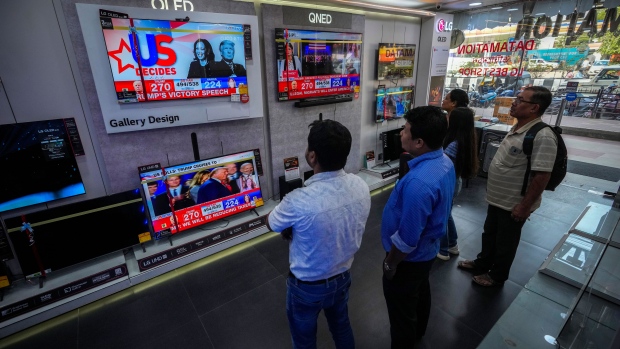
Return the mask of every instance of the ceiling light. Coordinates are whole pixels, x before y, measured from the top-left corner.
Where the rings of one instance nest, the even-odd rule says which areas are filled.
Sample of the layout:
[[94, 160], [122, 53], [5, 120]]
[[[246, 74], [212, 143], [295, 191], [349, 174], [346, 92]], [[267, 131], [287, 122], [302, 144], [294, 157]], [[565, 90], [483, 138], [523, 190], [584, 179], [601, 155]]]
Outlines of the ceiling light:
[[469, 6], [478, 6], [482, 4], [483, 3], [477, 2], [473, 2], [475, 3], [470, 3]]
[[504, 8], [500, 6], [501, 7], [495, 7], [491, 8], [492, 10], [496, 10]]
[[518, 11], [518, 9], [517, 8], [513, 8], [511, 9], [507, 9], [507, 11]]
[[546, 14], [544, 13], [539, 13], [535, 14], [535, 16], [542, 16]]

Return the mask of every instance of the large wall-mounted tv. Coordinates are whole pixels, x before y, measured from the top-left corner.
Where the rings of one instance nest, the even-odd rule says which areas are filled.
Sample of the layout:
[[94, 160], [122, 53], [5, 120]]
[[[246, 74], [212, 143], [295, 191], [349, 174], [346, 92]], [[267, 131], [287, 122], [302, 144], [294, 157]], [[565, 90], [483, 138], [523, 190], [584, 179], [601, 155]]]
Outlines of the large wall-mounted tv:
[[415, 55], [416, 45], [412, 44], [379, 43], [379, 52], [377, 66], [377, 74], [378, 80], [389, 80], [405, 78], [413, 78]]
[[193, 98], [221, 97], [239, 93], [239, 85], [247, 85], [243, 24], [223, 24], [140, 19], [100, 17], [101, 23], [117, 97], [119, 103], [126, 103]]
[[278, 97], [279, 101], [348, 94], [359, 91], [362, 47], [362, 34], [354, 33], [343, 33], [275, 28], [278, 89]]
[[413, 103], [413, 91], [412, 87], [408, 86], [406, 87], [398, 87], [382, 88], [378, 89], [376, 96], [376, 122], [378, 123], [387, 120], [402, 118], [410, 110]]
[[250, 210], [263, 205], [263, 199], [258, 177], [255, 170], [257, 166], [254, 151], [246, 151], [238, 153], [168, 167], [158, 170], [141, 172], [140, 176], [151, 222], [154, 238], [158, 239], [190, 229], [231, 215]]
[[[139, 243], [139, 235], [149, 232], [148, 221], [145, 215], [144, 203], [139, 188], [129, 191], [49, 209], [11, 218], [5, 220], [5, 224], [25, 278], [41, 276], [40, 269], [35, 253], [37, 253], [43, 270], [49, 273], [101, 256], [130, 247]], [[30, 224], [33, 235], [21, 230], [23, 220]]]
[[66, 125], [63, 119], [49, 120], [24, 123], [0, 125], [0, 180], [0, 212], [61, 199], [85, 193], [85, 189], [72, 148]]

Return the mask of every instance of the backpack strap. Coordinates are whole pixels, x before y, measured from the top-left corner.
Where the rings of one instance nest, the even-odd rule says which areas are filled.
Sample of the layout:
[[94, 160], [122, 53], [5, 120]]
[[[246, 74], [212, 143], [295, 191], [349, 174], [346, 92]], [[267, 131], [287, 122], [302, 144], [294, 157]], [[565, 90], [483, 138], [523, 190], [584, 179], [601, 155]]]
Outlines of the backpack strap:
[[532, 126], [527, 132], [524, 138], [522, 149], [523, 153], [527, 156], [527, 166], [522, 187], [521, 194], [522, 196], [526, 196], [525, 195], [531, 172], [531, 158], [533, 147], [534, 140], [538, 132], [542, 129], [546, 127], [552, 127], [547, 124], [543, 122], [539, 122]]

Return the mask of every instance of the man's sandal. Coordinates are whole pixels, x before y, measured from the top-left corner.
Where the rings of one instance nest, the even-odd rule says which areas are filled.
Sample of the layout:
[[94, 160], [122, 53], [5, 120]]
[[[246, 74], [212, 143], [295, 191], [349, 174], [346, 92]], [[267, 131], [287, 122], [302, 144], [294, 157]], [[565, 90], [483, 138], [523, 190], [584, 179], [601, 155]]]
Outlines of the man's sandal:
[[472, 280], [477, 284], [484, 287], [490, 287], [501, 286], [505, 283], [496, 281], [491, 278], [488, 273], [486, 273], [481, 275], [473, 276]]

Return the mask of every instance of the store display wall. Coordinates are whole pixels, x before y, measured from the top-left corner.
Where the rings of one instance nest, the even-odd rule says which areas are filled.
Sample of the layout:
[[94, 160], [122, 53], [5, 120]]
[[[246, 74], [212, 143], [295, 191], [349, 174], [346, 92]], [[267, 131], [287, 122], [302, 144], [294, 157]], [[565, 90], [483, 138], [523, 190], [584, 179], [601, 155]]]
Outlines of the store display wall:
[[[173, 165], [193, 160], [191, 133], [196, 132], [201, 158], [206, 158], [251, 149], [265, 149], [263, 126], [263, 118], [246, 119], [152, 130], [114, 134], [107, 134], [103, 123], [102, 110], [95, 85], [94, 76], [85, 47], [85, 40], [90, 39], [83, 36], [81, 25], [76, 6], [77, 1], [63, 0], [62, 10], [68, 30], [69, 39], [77, 61], [77, 70], [84, 87], [84, 93], [88, 107], [88, 111], [92, 116], [93, 132], [97, 138], [102, 155], [102, 170], [107, 175], [109, 183], [108, 194], [137, 187], [139, 185], [136, 174], [137, 166], [154, 163], [165, 165]], [[211, 12], [255, 16], [254, 4], [250, 3], [216, 0], [207, 2], [192, 1], [194, 12], [174, 11], [160, 11], [172, 19], [187, 16], [197, 18], [197, 12]], [[103, 9], [112, 6], [138, 7], [145, 9], [141, 13], [154, 13], [150, 1], [118, 1], [80, 1], [80, 3], [92, 3]], [[182, 105], [188, 101], [166, 101], [172, 105]], [[255, 57], [260, 55], [259, 47], [253, 47]], [[252, 28], [254, 35], [258, 35], [259, 28]], [[106, 74], [109, 67], [103, 66]], [[251, 69], [261, 69], [257, 65]], [[262, 109], [261, 102], [257, 109]], [[141, 108], [149, 108], [148, 105]]]
[[[419, 48], [420, 18], [395, 17], [391, 19], [366, 19], [363, 54], [366, 58], [363, 63], [363, 70], [368, 73], [364, 75], [361, 92], [365, 97], [361, 114], [361, 156], [368, 151], [375, 150], [375, 159], [382, 150], [382, 144], [378, 137], [380, 133], [397, 128], [404, 125], [405, 119], [390, 120], [379, 124], [375, 122], [376, 98], [377, 85], [382, 84], [387, 87], [404, 86], [409, 86], [415, 83], [418, 60], [420, 54]], [[399, 79], [394, 81], [386, 80], [379, 81], [376, 76], [377, 66], [377, 53], [379, 43], [416, 44], [416, 57], [414, 65], [414, 77], [407, 79]], [[363, 157], [358, 160], [359, 167], [363, 167]]]
[[[347, 127], [352, 135], [352, 145], [345, 170], [351, 173], [359, 172], [361, 114], [364, 101], [363, 93], [360, 93], [359, 98], [349, 102], [302, 108], [295, 108], [293, 101], [278, 102], [277, 89], [277, 71], [275, 43], [275, 28], [284, 28], [343, 32], [364, 33], [364, 16], [352, 15], [352, 29], [285, 25], [283, 21], [282, 6], [261, 4], [261, 9], [264, 44], [265, 74], [267, 106], [269, 110], [269, 128], [274, 186], [277, 186], [278, 177], [284, 175], [284, 168], [283, 159], [288, 157], [297, 156], [300, 160], [300, 172], [310, 170], [305, 160], [304, 154], [307, 146], [308, 126], [311, 122], [319, 119], [319, 113], [323, 113], [323, 119], [334, 119]], [[362, 67], [361, 75], [363, 80], [368, 71]], [[362, 55], [362, 61], [373, 58]], [[275, 187], [273, 193], [278, 193], [279, 189]], [[362, 46], [366, 46], [365, 35]]]

